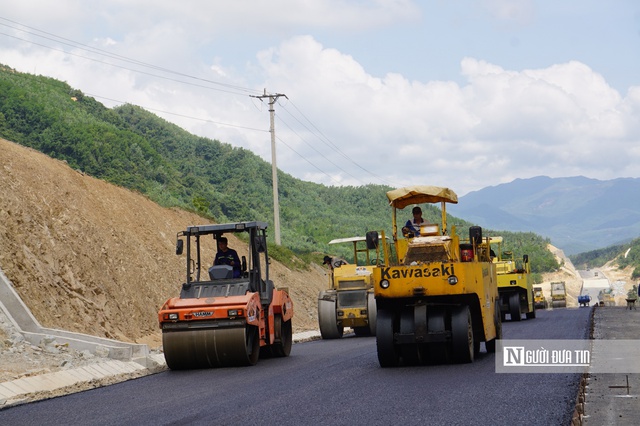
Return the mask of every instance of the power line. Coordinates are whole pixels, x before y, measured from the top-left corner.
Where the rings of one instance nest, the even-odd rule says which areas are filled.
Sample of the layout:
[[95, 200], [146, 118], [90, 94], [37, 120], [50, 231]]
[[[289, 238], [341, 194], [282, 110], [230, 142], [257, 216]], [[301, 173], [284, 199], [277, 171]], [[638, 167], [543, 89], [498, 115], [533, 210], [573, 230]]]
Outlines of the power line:
[[[11, 20], [0, 16], [1, 20], [32, 30], [30, 31], [0, 22], [0, 25], [37, 37], [63, 44], [83, 51], [139, 66], [229, 89], [227, 90], [168, 77], [145, 71], [136, 69], [75, 53], [4, 33], [0, 34], [38, 46], [96, 62], [105, 65], [123, 69], [133, 72], [182, 84], [239, 95], [245, 95], [249, 93], [259, 93], [259, 91], [239, 86], [232, 85], [202, 78], [130, 58], [55, 35]], [[284, 106], [283, 108], [296, 122], [336, 153], [353, 165], [381, 182], [386, 182], [384, 179], [359, 164], [347, 155], [327, 137], [320, 130], [292, 101], [291, 103], [294, 109], [311, 127], [307, 126]], [[145, 109], [179, 117], [249, 130], [265, 132], [265, 130], [219, 122], [207, 119], [199, 118], [158, 109], [145, 107]], [[283, 120], [290, 131], [321, 156], [325, 160], [355, 180], [363, 182], [345, 170], [318, 150]], [[291, 147], [278, 138], [281, 142], [295, 153], [335, 182], [336, 180]], [[106, 99], [114, 102], [129, 103], [94, 94], [87, 94], [97, 98]], [[266, 92], [262, 95], [249, 95], [250, 97], [261, 98], [267, 96]], [[283, 94], [275, 95], [274, 103]], [[271, 140], [275, 141], [274, 133]], [[271, 152], [275, 152], [274, 145]]]
[[[198, 121], [230, 127], [238, 128], [255, 131], [262, 132], [268, 132], [267, 130], [254, 128], [250, 127], [231, 124], [212, 120], [203, 118], [199, 118], [187, 115], [172, 112], [155, 108], [145, 106], [140, 108], [147, 110], [175, 116], [189, 119]], [[106, 97], [89, 93], [86, 94], [95, 98], [104, 99], [114, 102], [124, 104], [130, 103], [127, 102]]]
[[[28, 42], [32, 44], [73, 56], [99, 63], [105, 65], [126, 70], [145, 75], [192, 86], [238, 95], [247, 95], [245, 94], [221, 89], [199, 84], [187, 82], [185, 81], [167, 77], [140, 70], [133, 69], [125, 66], [112, 63], [78, 54], [61, 49], [34, 42], [34, 41], [24, 39], [4, 33], [0, 32], [0, 35], [4, 35], [15, 39]], [[196, 77], [190, 77], [196, 79]], [[248, 91], [250, 89], [244, 89]]]
[[[281, 119], [281, 120], [289, 130], [297, 136], [310, 148], [316, 152], [326, 160], [340, 170], [354, 179], [360, 182], [360, 180], [343, 169], [337, 164], [330, 159], [321, 151], [316, 148], [311, 144], [306, 141], [306, 139], [299, 134], [285, 121]], [[311, 161], [307, 159], [303, 156], [294, 150], [288, 145], [289, 148], [304, 159], [312, 165]], [[315, 167], [329, 177], [334, 181], [335, 181], [332, 177], [317, 167]]]
[[[295, 104], [291, 102], [292, 105], [310, 124], [315, 129], [319, 132], [320, 136], [315, 135], [319, 140], [329, 147], [332, 151], [337, 153], [349, 162], [370, 175], [384, 183], [385, 179], [363, 167], [357, 163], [346, 154], [335, 144], [319, 130], [317, 126], [300, 111]], [[352, 175], [331, 161], [319, 151], [305, 141], [305, 143], [321, 155], [332, 164], [350, 176], [357, 180], [362, 182], [361, 180], [356, 178]], [[297, 122], [313, 134], [316, 134], [288, 111], [284, 108]], [[303, 141], [305, 140], [298, 135]], [[394, 186], [389, 183], [386, 183], [392, 186]]]
[[[196, 80], [237, 90], [248, 93], [261, 93], [256, 90], [206, 79], [170, 69], [130, 58], [101, 49], [81, 43], [50, 33], [15, 22], [6, 18], [0, 17], [0, 20], [4, 20], [52, 37], [47, 37], [9, 25], [0, 22], [1, 25], [38, 37], [42, 38], [92, 53], [94, 53], [125, 62], [133, 64]], [[189, 84], [179, 80], [169, 79], [160, 75], [151, 74], [102, 61], [45, 45], [4, 33], [0, 34], [56, 51], [58, 51], [86, 59], [136, 72], [138, 72], [156, 77]], [[208, 86], [198, 86], [202, 88]]]
[[281, 139], [277, 138], [278, 142], [279, 141], [297, 155], [303, 160], [313, 167], [332, 181], [337, 185], [341, 183], [333, 178], [333, 177], [309, 160], [304, 156], [298, 152], [296, 150]]

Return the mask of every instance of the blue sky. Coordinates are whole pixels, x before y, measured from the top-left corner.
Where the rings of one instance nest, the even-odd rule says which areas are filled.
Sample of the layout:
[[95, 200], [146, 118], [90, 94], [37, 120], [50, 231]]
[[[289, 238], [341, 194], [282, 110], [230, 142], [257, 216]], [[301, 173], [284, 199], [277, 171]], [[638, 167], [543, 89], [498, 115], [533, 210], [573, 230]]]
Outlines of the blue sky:
[[92, 2], [77, 0], [23, 0], [18, 4], [0, 5], [0, 62], [18, 70], [58, 78], [111, 107], [125, 102], [139, 105], [198, 135], [249, 149], [271, 162], [268, 107], [254, 97], [264, 92], [286, 94], [276, 103], [277, 167], [300, 179], [331, 185], [383, 184], [393, 186], [421, 184], [448, 186], [461, 195], [484, 187], [540, 175], [557, 177], [581, 175], [604, 180], [620, 177], [640, 177], [640, 3], [633, 1], [440, 0], [316, 1], [219, 1], [119, 0]]

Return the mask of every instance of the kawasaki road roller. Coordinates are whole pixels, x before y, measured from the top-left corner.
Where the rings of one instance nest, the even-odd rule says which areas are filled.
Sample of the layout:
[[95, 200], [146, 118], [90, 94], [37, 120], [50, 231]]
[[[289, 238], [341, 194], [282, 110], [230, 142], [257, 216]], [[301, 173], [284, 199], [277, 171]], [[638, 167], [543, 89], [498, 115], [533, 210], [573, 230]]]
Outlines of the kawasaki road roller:
[[[276, 289], [269, 277], [269, 262], [266, 237], [267, 223], [255, 221], [198, 226], [191, 226], [177, 234], [176, 255], [186, 254], [186, 279], [182, 286], [179, 297], [173, 297], [166, 301], [158, 313], [159, 324], [162, 331], [164, 357], [169, 368], [174, 370], [253, 365], [263, 356], [285, 357], [290, 354], [292, 343], [292, 331], [293, 303], [286, 288]], [[239, 238], [230, 239], [226, 237], [235, 233]]]
[[[395, 253], [373, 269], [374, 293], [377, 309], [376, 327], [377, 357], [382, 368], [406, 365], [453, 363], [471, 363], [478, 354], [484, 341], [486, 352], [495, 352], [497, 339], [501, 339], [501, 321], [495, 264], [491, 263], [489, 240], [482, 237], [482, 228], [475, 226], [469, 227], [469, 241], [465, 244], [457, 234], [455, 227], [447, 229], [446, 203], [458, 203], [457, 195], [451, 189], [432, 186], [409, 186], [387, 192], [387, 197], [392, 208], [392, 242], [396, 249], [384, 253]], [[421, 204], [429, 204], [424, 209], [433, 221], [415, 216], [406, 223], [400, 222], [402, 232], [398, 233], [397, 212], [406, 209], [415, 212]], [[366, 242], [372, 246], [378, 242], [378, 231], [369, 231]]]

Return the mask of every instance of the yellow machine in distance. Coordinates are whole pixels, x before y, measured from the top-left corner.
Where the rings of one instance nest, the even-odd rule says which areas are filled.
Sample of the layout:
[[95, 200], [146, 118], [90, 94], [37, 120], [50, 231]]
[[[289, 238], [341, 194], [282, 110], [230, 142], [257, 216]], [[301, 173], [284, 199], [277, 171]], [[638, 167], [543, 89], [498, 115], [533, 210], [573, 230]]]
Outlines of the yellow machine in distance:
[[563, 280], [559, 282], [551, 282], [550, 286], [551, 288], [551, 300], [553, 308], [560, 307], [566, 307], [566, 303], [567, 295], [565, 283]]
[[615, 306], [616, 304], [612, 289], [610, 288], [606, 289], [600, 290], [598, 297], [600, 303], [604, 306]]
[[[376, 249], [367, 249], [366, 238], [358, 236], [331, 240], [328, 244], [352, 244], [354, 264], [334, 264], [329, 275], [329, 289], [320, 291], [318, 298], [318, 321], [322, 339], [334, 339], [342, 337], [345, 327], [351, 327], [357, 336], [375, 335], [376, 325], [376, 314], [375, 301], [373, 293], [373, 281], [372, 274], [374, 266], [381, 261], [382, 254]], [[371, 257], [371, 253], [375, 253], [375, 257]], [[377, 243], [375, 247], [381, 247]], [[381, 246], [387, 247], [386, 243]]]
[[548, 304], [547, 300], [544, 296], [543, 290], [542, 287], [534, 287], [534, 300], [535, 308], [538, 309], [546, 309], [548, 308]]
[[527, 319], [532, 319], [536, 317], [534, 300], [533, 279], [531, 273], [528, 255], [524, 255], [521, 261], [515, 261], [513, 251], [503, 251], [503, 239], [501, 236], [489, 237], [491, 248], [492, 260], [496, 265], [496, 270], [498, 282], [498, 290], [500, 297], [501, 318], [503, 322], [509, 313], [511, 321], [520, 321], [524, 312]]
[[[423, 364], [448, 362], [463, 363], [472, 362], [480, 350], [480, 343], [485, 342], [487, 352], [495, 352], [496, 339], [501, 339], [501, 324], [495, 264], [490, 261], [488, 239], [482, 237], [482, 228], [470, 227], [470, 247], [461, 248], [461, 242], [453, 227], [450, 234], [446, 222], [446, 203], [457, 203], [457, 195], [451, 189], [431, 186], [410, 186], [386, 192], [392, 209], [393, 251], [385, 250], [385, 262], [373, 268], [374, 292], [377, 307], [376, 332], [378, 361], [382, 367], [391, 367], [403, 364]], [[412, 233], [405, 237], [398, 235], [397, 210], [423, 203], [439, 203], [441, 207], [441, 224], [423, 224], [418, 237]], [[373, 246], [377, 240], [377, 231], [367, 232], [367, 243]]]

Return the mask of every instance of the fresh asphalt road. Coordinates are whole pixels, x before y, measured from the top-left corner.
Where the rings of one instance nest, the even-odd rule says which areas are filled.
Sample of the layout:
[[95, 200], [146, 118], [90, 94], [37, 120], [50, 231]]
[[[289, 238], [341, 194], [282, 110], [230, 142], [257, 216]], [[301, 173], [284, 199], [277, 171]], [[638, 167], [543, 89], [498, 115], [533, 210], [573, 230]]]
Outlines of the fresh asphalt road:
[[[11, 425], [147, 425], [309, 425], [313, 424], [334, 425], [425, 425], [536, 425], [569, 424], [576, 400], [580, 378], [578, 374], [495, 374], [495, 356], [482, 351], [473, 364], [380, 368], [377, 359], [375, 337], [359, 338], [349, 336], [339, 340], [317, 341], [295, 344], [289, 358], [262, 359], [253, 367], [184, 371], [169, 371], [101, 388], [10, 408], [0, 411], [0, 424]], [[582, 339], [588, 336], [590, 308], [537, 311], [537, 319], [503, 323], [503, 339]]]

